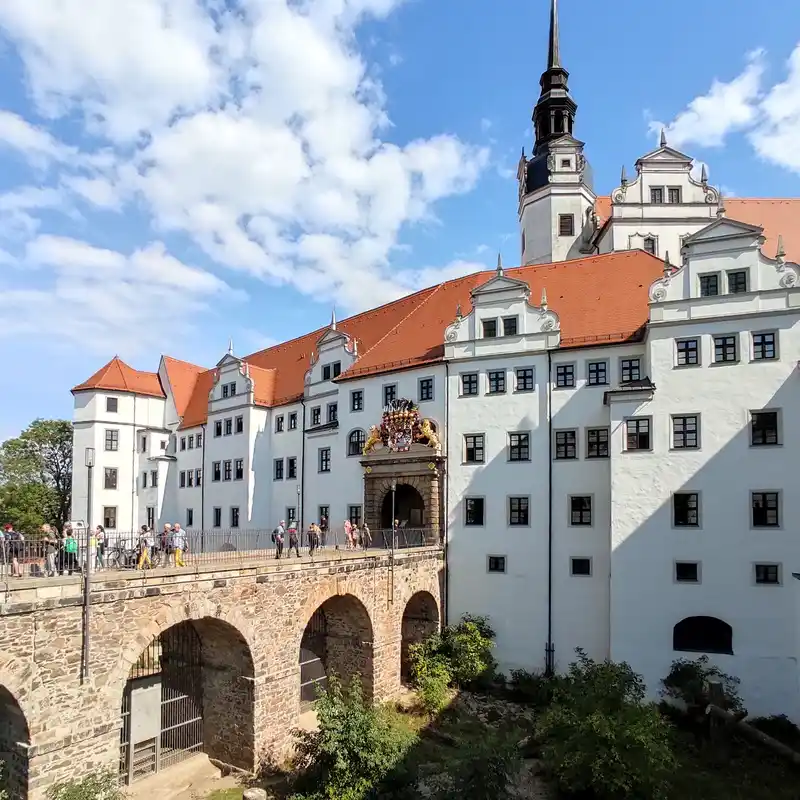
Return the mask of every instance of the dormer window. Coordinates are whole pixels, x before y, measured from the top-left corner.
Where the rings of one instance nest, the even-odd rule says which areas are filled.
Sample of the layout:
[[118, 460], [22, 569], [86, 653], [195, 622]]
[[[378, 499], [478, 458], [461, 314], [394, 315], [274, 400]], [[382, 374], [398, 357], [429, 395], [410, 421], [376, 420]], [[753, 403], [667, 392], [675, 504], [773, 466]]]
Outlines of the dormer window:
[[668, 187], [668, 203], [673, 205], [677, 204], [681, 204], [682, 200], [682, 193], [680, 187]]
[[574, 236], [574, 215], [570, 214], [559, 214], [559, 236]]
[[650, 200], [651, 204], [664, 204], [664, 191], [663, 187], [651, 187], [650, 192]]
[[334, 378], [338, 377], [341, 373], [341, 362], [337, 362], [339, 361], [333, 363], [333, 378]]
[[482, 320], [483, 338], [493, 338], [497, 337], [498, 333], [497, 326], [497, 320], [492, 319], [490, 320]]
[[747, 270], [739, 270], [727, 272], [728, 292], [732, 294], [741, 293], [745, 293], [748, 291]]
[[564, 169], [570, 169], [571, 165], [571, 160], [568, 158], [562, 158], [560, 164], [561, 162], [561, 168]]
[[330, 380], [332, 375], [332, 366], [329, 364], [323, 366], [322, 371], [322, 380], [326, 381]]
[[700, 297], [718, 296], [719, 292], [719, 275], [714, 273], [699, 276]]
[[646, 252], [656, 256], [656, 241], [654, 237], [645, 237], [643, 241], [643, 248]]
[[513, 336], [518, 334], [518, 318], [514, 316], [512, 317], [507, 317], [503, 318], [503, 336]]
[[236, 395], [236, 383], [234, 382], [222, 385], [222, 398], [225, 399]]

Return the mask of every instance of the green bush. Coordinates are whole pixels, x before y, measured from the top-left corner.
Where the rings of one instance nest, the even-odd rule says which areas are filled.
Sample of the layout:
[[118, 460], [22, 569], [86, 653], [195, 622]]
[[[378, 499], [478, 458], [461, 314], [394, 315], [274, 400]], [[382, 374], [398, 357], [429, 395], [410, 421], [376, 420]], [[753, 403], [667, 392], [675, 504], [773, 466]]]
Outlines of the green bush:
[[124, 800], [126, 794], [119, 785], [118, 776], [111, 770], [100, 770], [81, 779], [60, 783], [50, 787], [47, 792], [47, 800]]
[[7, 775], [5, 763], [6, 762], [0, 761], [0, 800], [9, 800], [9, 796], [7, 790]]
[[417, 692], [420, 705], [431, 718], [443, 710], [448, 704], [450, 697], [448, 690], [451, 680], [451, 674], [445, 659], [431, 659], [427, 664], [427, 670], [418, 678], [417, 687]]
[[531, 672], [523, 670], [512, 670], [510, 674], [509, 697], [516, 702], [530, 705], [538, 709], [547, 708], [552, 702], [557, 688], [561, 679], [557, 676], [548, 676], [541, 672]]
[[769, 736], [796, 750], [800, 750], [800, 728], [785, 715], [773, 715], [768, 717], [758, 717], [746, 720], [749, 724]]
[[315, 706], [319, 729], [313, 732], [297, 731], [297, 765], [301, 771], [296, 787], [300, 792], [311, 789], [311, 794], [302, 797], [324, 800], [362, 800], [401, 760], [416, 738], [415, 733], [392, 726], [380, 709], [373, 708], [364, 700], [360, 682], [354, 678], [345, 690], [339, 680], [332, 676], [329, 680], [327, 690], [320, 695]]
[[451, 788], [446, 797], [455, 800], [501, 800], [511, 796], [509, 791], [511, 782], [521, 766], [521, 756], [514, 737], [501, 734], [492, 734], [487, 732], [487, 735], [464, 750], [461, 756], [449, 769], [452, 781]]
[[721, 681], [727, 711], [734, 713], [745, 711], [738, 690], [740, 680], [736, 677], [726, 674], [710, 662], [708, 656], [703, 655], [696, 659], [678, 659], [672, 662], [670, 672], [662, 681], [661, 695], [666, 698], [681, 701], [689, 707], [704, 707], [709, 703], [708, 682], [710, 679]]

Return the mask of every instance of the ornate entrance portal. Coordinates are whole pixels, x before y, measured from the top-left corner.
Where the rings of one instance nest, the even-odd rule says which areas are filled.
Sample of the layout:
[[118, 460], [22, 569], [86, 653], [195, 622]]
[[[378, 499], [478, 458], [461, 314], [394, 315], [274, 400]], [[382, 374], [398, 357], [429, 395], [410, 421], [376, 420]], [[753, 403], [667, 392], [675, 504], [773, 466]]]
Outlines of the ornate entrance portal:
[[422, 496], [413, 485], [398, 481], [395, 491], [386, 493], [383, 500], [381, 512], [381, 529], [391, 529], [393, 517], [402, 526], [414, 528], [422, 528], [426, 526], [425, 511], [425, 504]]

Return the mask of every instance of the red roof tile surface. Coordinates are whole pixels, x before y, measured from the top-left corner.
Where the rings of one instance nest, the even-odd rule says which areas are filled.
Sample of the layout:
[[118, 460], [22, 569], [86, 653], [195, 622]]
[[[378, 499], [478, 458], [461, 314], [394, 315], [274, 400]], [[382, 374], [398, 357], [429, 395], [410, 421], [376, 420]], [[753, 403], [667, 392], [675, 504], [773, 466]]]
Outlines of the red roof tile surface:
[[166, 396], [157, 373], [139, 371], [134, 369], [116, 356], [88, 379], [72, 389], [72, 393], [100, 389], [162, 398]]
[[206, 371], [206, 368], [167, 356], [163, 356], [164, 364], [178, 416], [183, 417], [191, 398], [196, 383], [199, 376]]

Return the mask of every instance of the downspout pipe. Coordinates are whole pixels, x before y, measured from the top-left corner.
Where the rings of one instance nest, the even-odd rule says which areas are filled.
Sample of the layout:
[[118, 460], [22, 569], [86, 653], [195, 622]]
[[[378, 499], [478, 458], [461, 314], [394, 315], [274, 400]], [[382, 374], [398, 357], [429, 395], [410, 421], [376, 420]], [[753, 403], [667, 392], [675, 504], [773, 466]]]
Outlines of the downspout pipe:
[[448, 558], [449, 536], [449, 480], [448, 457], [450, 432], [449, 427], [450, 396], [449, 369], [449, 362], [445, 361], [445, 421], [444, 426], [445, 432], [444, 437], [445, 455], [443, 471], [444, 484], [442, 488], [443, 500], [441, 505], [443, 512], [439, 525], [442, 529], [444, 558], [444, 582], [442, 598], [442, 619], [444, 625], [448, 625], [449, 593], [449, 573]]
[[554, 649], [552, 636], [553, 628], [553, 493], [553, 431], [552, 408], [552, 351], [548, 349], [547, 401], [546, 406], [548, 437], [548, 552], [547, 575], [547, 637], [545, 671], [547, 675], [552, 675], [554, 671]]
[[[206, 479], [207, 475], [205, 458], [206, 454], [206, 446], [207, 424], [201, 424], [202, 436], [201, 471], [201, 527], [202, 535], [204, 538], [205, 526], [205, 495]], [[203, 552], [204, 541], [201, 544], [201, 552]]]
[[303, 521], [303, 517], [306, 508], [305, 495], [306, 448], [306, 410], [305, 399], [301, 397], [302, 421], [302, 427], [301, 431], [302, 439], [301, 447], [300, 492], [300, 507], [298, 510], [298, 536], [301, 537], [305, 527]]

